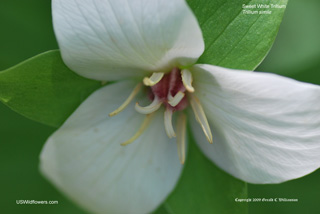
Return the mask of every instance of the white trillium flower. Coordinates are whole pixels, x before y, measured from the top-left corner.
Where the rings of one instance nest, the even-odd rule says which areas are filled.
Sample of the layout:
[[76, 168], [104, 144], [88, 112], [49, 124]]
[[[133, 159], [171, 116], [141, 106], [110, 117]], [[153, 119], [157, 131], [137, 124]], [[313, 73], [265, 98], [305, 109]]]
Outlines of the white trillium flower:
[[[64, 62], [75, 72], [85, 77], [102, 81], [116, 81], [93, 93], [47, 141], [41, 154], [41, 170], [60, 190], [88, 211], [96, 213], [110, 213], [139, 214], [151, 212], [161, 204], [174, 188], [182, 171], [186, 147], [186, 122], [190, 124], [196, 141], [206, 156], [221, 168], [239, 179], [252, 183], [277, 183], [303, 176], [320, 167], [320, 87], [271, 74], [234, 70], [208, 65], [193, 65], [205, 49], [201, 31], [194, 15], [184, 0], [52, 0], [54, 27]], [[149, 102], [150, 106], [142, 107], [141, 104]]]

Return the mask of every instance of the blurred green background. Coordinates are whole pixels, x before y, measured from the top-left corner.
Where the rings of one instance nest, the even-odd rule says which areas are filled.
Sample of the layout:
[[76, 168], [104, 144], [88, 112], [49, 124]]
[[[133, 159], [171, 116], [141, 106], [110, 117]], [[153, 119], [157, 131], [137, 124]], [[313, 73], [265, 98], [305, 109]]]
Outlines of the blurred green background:
[[[54, 130], [53, 128], [31, 121], [12, 111], [0, 103], [0, 183], [1, 187], [0, 200], [0, 213], [49, 213], [83, 213], [80, 209], [71, 203], [43, 178], [38, 171], [38, 157], [45, 140]], [[276, 73], [294, 78], [302, 81], [320, 84], [320, 0], [289, 0], [289, 4], [276, 41], [269, 54], [257, 70]], [[58, 48], [53, 32], [51, 21], [51, 15], [50, 0], [0, 0], [0, 23], [2, 28], [0, 36], [0, 70], [3, 70], [37, 54], [49, 50]], [[249, 198], [298, 198], [300, 202], [294, 203], [249, 203], [249, 214], [281, 214], [285, 213], [298, 214], [302, 213], [315, 214], [320, 213], [320, 169], [312, 174], [296, 180], [276, 185], [249, 185]], [[59, 200], [59, 205], [17, 205], [16, 200]]]

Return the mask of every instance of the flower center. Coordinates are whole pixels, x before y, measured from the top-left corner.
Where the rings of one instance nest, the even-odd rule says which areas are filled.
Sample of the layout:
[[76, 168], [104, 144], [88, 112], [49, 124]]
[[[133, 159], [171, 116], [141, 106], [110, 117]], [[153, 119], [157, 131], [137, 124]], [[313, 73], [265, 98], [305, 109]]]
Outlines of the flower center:
[[[143, 107], [137, 102], [134, 109], [139, 113], [147, 115], [137, 133], [128, 140], [120, 144], [123, 145], [128, 145], [137, 139], [144, 131], [148, 126], [154, 112], [158, 110], [163, 105], [165, 106], [164, 121], [165, 130], [169, 138], [177, 137], [178, 153], [181, 163], [184, 163], [185, 157], [185, 145], [186, 123], [186, 117], [183, 111], [188, 105], [190, 103], [196, 118], [203, 130], [209, 142], [212, 143], [212, 134], [206, 117], [202, 107], [197, 97], [191, 94], [196, 90], [192, 86], [192, 73], [188, 70], [181, 70], [177, 68], [173, 68], [169, 73], [153, 73], [150, 77], [146, 77], [142, 80], [145, 86], [149, 87], [149, 97], [152, 102], [150, 105]], [[113, 112], [108, 115], [110, 116], [114, 116], [126, 108], [126, 107], [134, 98], [139, 92], [142, 85], [140, 82], [134, 89], [125, 102], [117, 109]], [[173, 113], [178, 111], [177, 126], [176, 125], [177, 135], [173, 127], [172, 122]]]
[[157, 99], [161, 102], [168, 108], [173, 111], [177, 111], [182, 110], [186, 108], [188, 104], [187, 98], [185, 95], [186, 88], [184, 86], [180, 72], [181, 72], [178, 68], [174, 68], [170, 73], [164, 75], [162, 79], [156, 84], [152, 86], [151, 87], [151, 98], [152, 100]]
[[166, 132], [169, 138], [176, 137], [176, 134], [172, 125], [172, 116], [175, 111], [181, 111], [187, 107], [188, 103], [186, 92], [194, 92], [194, 89], [191, 84], [192, 82], [192, 76], [189, 70], [185, 70], [181, 71], [181, 70], [177, 68], [173, 68], [170, 72], [166, 74], [162, 73], [154, 73], [150, 78], [146, 77], [144, 78], [143, 82], [145, 86], [150, 86], [150, 98], [153, 102], [148, 106], [142, 107], [137, 103], [135, 107], [136, 111], [143, 114], [150, 114], [154, 112], [159, 109], [163, 103], [166, 109], [164, 116], [164, 124]]

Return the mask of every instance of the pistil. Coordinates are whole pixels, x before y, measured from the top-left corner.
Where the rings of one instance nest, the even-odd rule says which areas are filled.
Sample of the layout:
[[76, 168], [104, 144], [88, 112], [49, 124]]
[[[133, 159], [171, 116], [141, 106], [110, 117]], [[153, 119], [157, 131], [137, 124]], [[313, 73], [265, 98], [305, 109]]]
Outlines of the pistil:
[[186, 89], [184, 86], [182, 79], [180, 70], [177, 68], [173, 68], [172, 71], [164, 75], [160, 81], [156, 84], [152, 86], [151, 87], [152, 94], [154, 98], [154, 99], [158, 99], [168, 108], [172, 109], [173, 113], [175, 111], [180, 111], [186, 108], [188, 104], [187, 99], [185, 95]]
[[171, 94], [169, 94], [168, 99], [168, 103], [173, 107], [177, 106], [182, 100], [184, 97], [185, 95], [186, 94], [180, 91], [174, 96], [173, 98]]

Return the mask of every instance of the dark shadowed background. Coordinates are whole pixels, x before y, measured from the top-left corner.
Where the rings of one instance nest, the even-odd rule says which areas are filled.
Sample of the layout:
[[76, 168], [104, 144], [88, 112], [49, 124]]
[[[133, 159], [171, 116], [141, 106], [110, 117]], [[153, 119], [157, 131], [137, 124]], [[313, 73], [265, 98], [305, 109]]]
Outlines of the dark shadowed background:
[[[38, 168], [39, 154], [46, 139], [55, 129], [32, 121], [16, 113], [0, 103], [0, 194], [0, 213], [48, 213], [84, 213], [71, 203], [40, 175]], [[320, 85], [320, 12], [320, 1], [316, 0], [290, 0], [285, 16], [275, 43], [269, 54], [257, 70], [276, 73], [294, 78], [303, 81]], [[1, 28], [0, 39], [0, 70], [3, 70], [37, 54], [50, 50], [58, 48], [54, 35], [51, 22], [51, 15], [50, 0], [1, 0], [0, 7], [0, 24]], [[267, 214], [271, 213], [276, 214], [288, 213], [295, 214], [306, 213], [313, 214], [320, 213], [320, 169], [308, 176], [281, 184], [273, 185], [249, 185], [249, 198], [297, 198], [300, 202], [292, 203], [267, 203], [249, 203], [249, 214]], [[17, 205], [16, 200], [59, 200], [59, 205]]]

